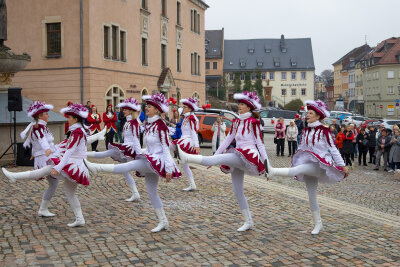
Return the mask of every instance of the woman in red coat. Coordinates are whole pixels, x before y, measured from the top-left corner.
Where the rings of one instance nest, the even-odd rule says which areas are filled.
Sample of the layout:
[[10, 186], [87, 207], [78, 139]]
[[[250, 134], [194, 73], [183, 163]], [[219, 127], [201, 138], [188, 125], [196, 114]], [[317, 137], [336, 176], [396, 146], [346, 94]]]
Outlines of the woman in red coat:
[[[92, 105], [91, 107], [91, 111], [88, 116], [87, 119], [87, 121], [89, 125], [90, 135], [96, 134], [97, 133], [101, 131], [101, 127], [100, 125], [102, 121], [101, 116], [98, 112], [96, 106]], [[96, 141], [91, 144], [92, 150], [97, 152], [97, 149], [98, 141]]]
[[103, 113], [103, 121], [107, 130], [105, 137], [106, 137], [105, 142], [106, 148], [108, 148], [108, 144], [112, 142], [113, 142], [113, 138], [115, 133], [116, 133], [116, 128], [117, 116], [115, 112], [113, 111], [112, 106], [113, 108], [112, 104], [109, 104], [107, 107], [107, 111]]

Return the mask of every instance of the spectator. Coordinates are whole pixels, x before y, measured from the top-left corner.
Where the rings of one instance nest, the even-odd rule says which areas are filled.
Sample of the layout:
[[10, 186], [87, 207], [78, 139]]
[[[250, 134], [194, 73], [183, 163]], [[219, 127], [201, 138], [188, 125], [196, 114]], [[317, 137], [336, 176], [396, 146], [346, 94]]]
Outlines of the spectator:
[[91, 102], [92, 101], [88, 100], [85, 106], [86, 108], [90, 109], [92, 106]]
[[[295, 123], [298, 130], [297, 141], [297, 145], [299, 145], [301, 140], [301, 135], [304, 128], [304, 124], [299, 114], [296, 114], [295, 117]], [[297, 147], [296, 145], [296, 149], [297, 151]]]
[[384, 167], [384, 171], [387, 171], [388, 159], [388, 157], [390, 149], [390, 144], [391, 140], [389, 136], [387, 136], [387, 131], [384, 127], [381, 131], [381, 133], [377, 140], [377, 145], [376, 164], [374, 170], [379, 170], [379, 167], [380, 159], [383, 155]]
[[345, 139], [344, 130], [345, 132], [345, 126], [341, 126], [340, 132], [338, 134], [336, 138], [336, 144], [341, 155], [344, 160], [343, 147], [343, 142]]
[[357, 137], [359, 132], [356, 126], [352, 123], [351, 125], [350, 123], [351, 130], [354, 136], [353, 143], [353, 154], [352, 152], [351, 157], [352, 161], [354, 161], [354, 157], [358, 155], [357, 144], [356, 137]]
[[354, 152], [353, 139], [354, 141], [354, 135], [351, 129], [351, 125], [347, 125], [344, 134], [345, 137], [343, 141], [343, 152], [346, 166], [349, 165], [350, 165], [352, 170], [354, 169], [353, 164], [352, 166], [351, 156]]
[[394, 131], [394, 133], [391, 139], [391, 146], [389, 156], [389, 164], [390, 168], [389, 172], [394, 172], [396, 168], [396, 172], [400, 172], [400, 131], [399, 129], [394, 127], [393, 133]]
[[276, 152], [278, 157], [280, 153], [281, 156], [284, 156], [285, 136], [285, 132], [286, 128], [284, 121], [285, 120], [281, 117], [278, 121], [274, 127], [275, 131], [276, 145]]
[[212, 150], [213, 154], [216, 152], [222, 142], [225, 140], [226, 136], [225, 131], [226, 133], [226, 125], [223, 121], [221, 116], [220, 115], [214, 123], [211, 130], [213, 132], [212, 145]]
[[366, 133], [364, 128], [361, 128], [360, 132], [357, 136], [357, 143], [359, 155], [358, 158], [359, 167], [361, 164], [361, 160], [363, 161], [363, 165], [366, 166], [368, 166], [366, 162], [366, 157], [368, 150], [368, 136]]
[[[146, 104], [144, 104], [146, 103], [142, 104], [141, 110], [142, 110], [139, 116], [140, 122], [141, 120], [142, 125], [145, 125], [147, 122], [148, 116], [145, 115], [145, 110]], [[143, 133], [141, 130], [140, 135], [140, 144], [142, 148], [143, 146]]]
[[[102, 121], [101, 119], [101, 115], [98, 113], [97, 108], [96, 106], [92, 105], [90, 113], [88, 115], [87, 120], [89, 124], [89, 128], [90, 132], [91, 135], [95, 134], [101, 131], [101, 127], [100, 125]], [[98, 141], [96, 141], [91, 144], [92, 151], [98, 152], [97, 149]]]
[[370, 126], [369, 128], [369, 132], [367, 136], [368, 142], [369, 158], [369, 162], [367, 163], [375, 164], [375, 157], [376, 139], [376, 130], [374, 126]]
[[105, 141], [106, 149], [108, 149], [108, 144], [112, 142], [113, 140], [114, 135], [116, 132], [116, 126], [117, 118], [116, 114], [113, 110], [112, 108], [112, 104], [109, 104], [107, 107], [106, 112], [103, 113], [103, 121], [107, 130], [105, 137]]
[[115, 142], [118, 142], [123, 143], [122, 135], [123, 129], [123, 125], [125, 124], [121, 124], [121, 119], [125, 116], [120, 116], [124, 114], [122, 113], [124, 112], [120, 112], [120, 108], [116, 106], [115, 111], [117, 117], [116, 128], [115, 138]]
[[337, 119], [332, 119], [332, 122], [331, 126], [334, 126], [337, 133], [339, 133], [341, 128], [339, 125], [338, 123], [337, 125]]
[[290, 121], [290, 125], [287, 127], [286, 132], [289, 153], [288, 158], [296, 152], [297, 144], [297, 139], [298, 131], [297, 127], [294, 122], [295, 121]]
[[[330, 130], [331, 135], [332, 133], [332, 137], [334, 140], [337, 136], [338, 134], [338, 130], [337, 132], [335, 125], [332, 124], [329, 126]], [[340, 128], [339, 126], [339, 130], [340, 132]]]

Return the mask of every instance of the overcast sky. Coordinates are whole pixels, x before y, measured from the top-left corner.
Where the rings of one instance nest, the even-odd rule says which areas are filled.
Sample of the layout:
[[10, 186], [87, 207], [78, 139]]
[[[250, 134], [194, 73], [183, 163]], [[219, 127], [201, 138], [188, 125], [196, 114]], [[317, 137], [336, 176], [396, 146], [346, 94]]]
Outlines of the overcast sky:
[[365, 44], [365, 37], [369, 46], [374, 46], [382, 40], [395, 36], [400, 37], [400, 0], [381, 0], [377, 1], [365, 0], [204, 0], [210, 7], [206, 12], [206, 30], [225, 29], [225, 39], [275, 38], [280, 38], [281, 33], [287, 38], [301, 38], [310, 37], [312, 42], [316, 74], [320, 74], [325, 69], [333, 69], [332, 64], [352, 49]]

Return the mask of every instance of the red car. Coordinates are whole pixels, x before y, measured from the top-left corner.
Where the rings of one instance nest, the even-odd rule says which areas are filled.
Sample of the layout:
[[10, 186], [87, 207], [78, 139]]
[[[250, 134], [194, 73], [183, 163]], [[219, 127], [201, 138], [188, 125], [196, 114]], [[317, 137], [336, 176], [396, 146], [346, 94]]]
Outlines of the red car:
[[[220, 116], [217, 114], [196, 112], [195, 116], [196, 115], [199, 121], [199, 129], [198, 133], [199, 141], [200, 144], [204, 142], [210, 142], [212, 141], [213, 133], [211, 130], [213, 124], [217, 119]], [[230, 130], [230, 128], [232, 124], [232, 120], [229, 119], [225, 117], [222, 117], [222, 119], [225, 123], [227, 127], [226, 130], [226, 134], [228, 134]]]

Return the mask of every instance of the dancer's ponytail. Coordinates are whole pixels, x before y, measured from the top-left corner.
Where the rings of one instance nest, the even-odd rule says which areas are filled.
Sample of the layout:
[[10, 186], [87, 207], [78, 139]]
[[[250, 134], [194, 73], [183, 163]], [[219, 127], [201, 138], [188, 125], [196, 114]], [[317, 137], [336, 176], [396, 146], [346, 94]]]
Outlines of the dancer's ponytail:
[[252, 117], [258, 120], [260, 119], [260, 114], [257, 112], [251, 111], [252, 115]]

